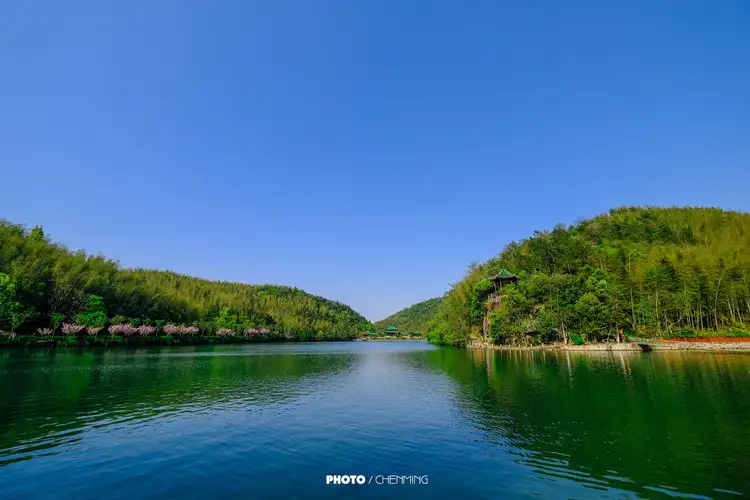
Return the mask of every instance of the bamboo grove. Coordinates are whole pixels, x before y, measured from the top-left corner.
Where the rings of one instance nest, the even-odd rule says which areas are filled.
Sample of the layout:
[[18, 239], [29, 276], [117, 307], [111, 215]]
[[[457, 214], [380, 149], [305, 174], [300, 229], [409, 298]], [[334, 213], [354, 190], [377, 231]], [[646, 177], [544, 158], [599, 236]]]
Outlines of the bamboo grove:
[[70, 328], [86, 327], [88, 333], [94, 329], [115, 326], [115, 330], [148, 326], [155, 327], [154, 334], [164, 334], [164, 327], [170, 324], [181, 332], [188, 327], [196, 328], [199, 334], [208, 335], [235, 333], [240, 334], [263, 332], [289, 340], [349, 339], [373, 325], [346, 305], [309, 294], [299, 289], [273, 285], [251, 285], [203, 280], [170, 272], [121, 268], [117, 262], [80, 251], [72, 252], [60, 245], [50, 242], [41, 227], [28, 228], [0, 220], [0, 332], [28, 334], [61, 332], [64, 322]]
[[[471, 339], [487, 335], [496, 343], [510, 343], [557, 340], [580, 342], [611, 339], [619, 331], [642, 337], [662, 337], [717, 333], [739, 335], [750, 330], [750, 214], [707, 208], [622, 207], [570, 226], [559, 225], [550, 231], [537, 231], [532, 238], [510, 244], [496, 257], [482, 264], [472, 264], [462, 280], [454, 284], [440, 305], [427, 333], [429, 341], [440, 344], [463, 345]], [[518, 283], [501, 288], [497, 293], [487, 279], [504, 268], [514, 271], [520, 279]]]

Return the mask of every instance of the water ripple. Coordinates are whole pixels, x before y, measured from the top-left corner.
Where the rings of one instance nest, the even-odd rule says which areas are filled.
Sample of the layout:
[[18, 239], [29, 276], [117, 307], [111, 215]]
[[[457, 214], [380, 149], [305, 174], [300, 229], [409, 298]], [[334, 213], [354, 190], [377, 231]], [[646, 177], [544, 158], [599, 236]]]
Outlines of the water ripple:
[[[691, 357], [624, 357], [486, 353], [429, 347], [419, 343], [394, 345], [363, 343], [274, 346], [221, 346], [205, 348], [51, 352], [45, 356], [0, 352], [0, 491], [14, 498], [50, 496], [92, 498], [95, 491], [109, 491], [112, 497], [272, 497], [282, 491], [313, 492], [320, 497], [329, 496], [322, 479], [329, 473], [398, 474], [430, 474], [432, 489], [408, 489], [414, 500], [440, 494], [481, 498], [508, 498], [531, 495], [545, 498], [638, 497], [669, 496], [699, 498], [748, 494], [750, 435], [750, 358], [707, 358], [698, 363]], [[366, 489], [361, 495], [372, 498], [387, 497], [396, 490]]]

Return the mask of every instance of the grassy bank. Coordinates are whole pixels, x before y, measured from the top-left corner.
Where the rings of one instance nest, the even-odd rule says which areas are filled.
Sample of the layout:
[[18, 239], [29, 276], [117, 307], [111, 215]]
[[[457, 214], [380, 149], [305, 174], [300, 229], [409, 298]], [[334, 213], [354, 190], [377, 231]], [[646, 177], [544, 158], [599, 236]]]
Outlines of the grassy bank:
[[103, 336], [81, 336], [67, 335], [45, 336], [19, 335], [14, 337], [8, 336], [0, 336], [0, 347], [60, 347], [89, 346], [93, 347], [118, 346], [200, 345], [223, 344], [244, 344], [278, 342], [290, 342], [303, 340], [308, 341], [316, 341], [316, 338], [303, 339], [289, 338], [279, 334], [271, 334], [270, 335], [240, 336], [201, 335], [189, 336], [113, 336], [109, 335]]

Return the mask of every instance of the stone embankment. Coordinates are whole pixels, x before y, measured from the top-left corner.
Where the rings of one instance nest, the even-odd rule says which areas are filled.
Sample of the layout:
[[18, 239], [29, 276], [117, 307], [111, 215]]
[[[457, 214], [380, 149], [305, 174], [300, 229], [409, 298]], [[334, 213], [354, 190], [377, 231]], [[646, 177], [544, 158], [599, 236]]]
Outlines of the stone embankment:
[[[575, 351], [642, 351], [637, 342], [623, 343], [594, 343], [581, 345], [565, 344], [560, 343], [524, 346], [496, 345], [487, 342], [473, 341], [467, 347], [475, 349], [508, 350]], [[669, 350], [683, 350], [735, 352], [750, 352], [750, 342], [689, 342], [675, 341], [663, 342], [645, 341], [654, 351]]]

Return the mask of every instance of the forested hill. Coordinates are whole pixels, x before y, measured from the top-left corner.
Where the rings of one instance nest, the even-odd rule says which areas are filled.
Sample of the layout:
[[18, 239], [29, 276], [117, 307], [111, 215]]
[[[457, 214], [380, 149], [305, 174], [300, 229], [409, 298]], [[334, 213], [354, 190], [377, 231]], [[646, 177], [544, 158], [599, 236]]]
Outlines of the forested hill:
[[382, 320], [374, 323], [375, 327], [379, 330], [384, 330], [391, 325], [397, 326], [400, 332], [417, 332], [423, 334], [426, 332], [428, 323], [432, 320], [436, 313], [440, 302], [443, 298], [433, 298], [428, 300], [418, 303], [395, 313]]
[[192, 324], [208, 332], [224, 327], [238, 332], [246, 328], [268, 328], [292, 338], [351, 338], [372, 325], [366, 319], [346, 305], [309, 294], [301, 290], [284, 286], [266, 285], [261, 286], [210, 281], [163, 271], [123, 269], [116, 262], [100, 256], [90, 256], [81, 251], [73, 252], [49, 241], [41, 227], [30, 229], [0, 220], [0, 330], [30, 332], [39, 327], [50, 327], [53, 322], [104, 323], [161, 324], [165, 323]]
[[[426, 335], [433, 343], [459, 345], [487, 333], [497, 343], [526, 342], [530, 339], [571, 339], [577, 342], [610, 337], [621, 329], [628, 333], [652, 337], [681, 335], [699, 332], [733, 332], [750, 330], [750, 214], [711, 208], [682, 208], [624, 207], [568, 227], [560, 225], [549, 231], [537, 231], [532, 238], [510, 244], [495, 258], [469, 268], [465, 277], [454, 285], [440, 305], [438, 312]], [[494, 297], [494, 285], [487, 279], [506, 269], [518, 276], [518, 283], [501, 288], [498, 297]]]

